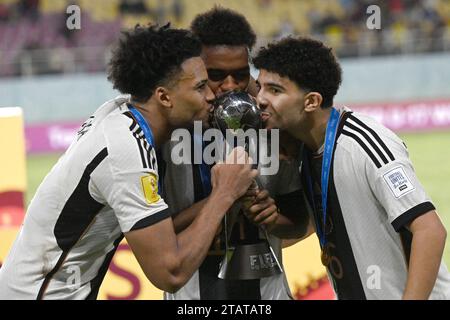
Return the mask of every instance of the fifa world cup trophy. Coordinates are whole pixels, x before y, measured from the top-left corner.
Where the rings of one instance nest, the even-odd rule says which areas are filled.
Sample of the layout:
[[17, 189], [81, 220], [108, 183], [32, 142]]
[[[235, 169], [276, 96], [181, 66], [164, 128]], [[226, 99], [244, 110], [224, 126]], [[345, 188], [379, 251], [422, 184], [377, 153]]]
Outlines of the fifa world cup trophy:
[[[225, 215], [225, 235], [226, 253], [219, 272], [219, 278], [226, 279], [238, 279], [243, 280], [258, 279], [271, 276], [283, 272], [276, 256], [269, 242], [269, 238], [265, 227], [259, 227], [251, 223], [243, 213], [243, 210], [247, 210], [253, 203], [255, 197], [244, 197], [241, 202], [241, 209], [237, 215], [230, 212]], [[217, 98], [214, 103], [214, 109], [212, 117], [212, 125], [221, 131], [224, 136], [233, 137], [233, 142], [242, 138], [242, 134], [254, 129], [253, 135], [244, 135], [244, 145], [247, 152], [251, 150], [258, 150], [258, 130], [262, 128], [261, 113], [254, 98], [248, 93], [241, 91], [232, 91]], [[260, 189], [256, 180], [250, 185], [250, 189]]]

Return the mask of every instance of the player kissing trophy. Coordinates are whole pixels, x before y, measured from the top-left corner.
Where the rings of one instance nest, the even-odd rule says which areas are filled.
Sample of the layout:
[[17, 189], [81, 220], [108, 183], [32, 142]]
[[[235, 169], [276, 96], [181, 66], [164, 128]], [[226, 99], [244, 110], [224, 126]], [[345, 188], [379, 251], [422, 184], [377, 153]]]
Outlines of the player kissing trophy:
[[[244, 280], [258, 279], [275, 275], [284, 272], [270, 244], [267, 232], [264, 226], [258, 227], [249, 221], [242, 211], [248, 209], [253, 203], [254, 197], [244, 197], [241, 202], [241, 210], [229, 211], [225, 216], [224, 228], [226, 253], [221, 265], [218, 277], [223, 279]], [[221, 131], [228, 143], [238, 141], [238, 146], [240, 139], [249, 155], [258, 149], [258, 130], [262, 128], [261, 112], [257, 107], [255, 99], [248, 93], [241, 91], [231, 91], [217, 98], [213, 103], [214, 107], [212, 115], [212, 125]], [[258, 181], [254, 180], [249, 189], [259, 189]], [[246, 134], [253, 130], [253, 134]]]

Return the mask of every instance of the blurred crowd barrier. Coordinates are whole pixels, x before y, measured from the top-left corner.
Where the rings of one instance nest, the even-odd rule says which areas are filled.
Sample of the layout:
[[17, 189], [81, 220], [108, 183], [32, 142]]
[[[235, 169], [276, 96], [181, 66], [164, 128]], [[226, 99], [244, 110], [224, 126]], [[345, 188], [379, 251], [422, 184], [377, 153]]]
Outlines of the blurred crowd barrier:
[[[0, 76], [18, 76], [22, 75], [85, 72], [96, 72], [104, 70], [108, 59], [110, 46], [118, 37], [121, 29], [132, 27], [137, 24], [158, 23], [163, 24], [169, 21], [176, 27], [188, 28], [193, 18], [198, 14], [211, 8], [216, 4], [239, 11], [244, 14], [255, 30], [259, 40], [256, 48], [270, 41], [290, 34], [311, 35], [324, 41], [335, 49], [339, 57], [372, 56], [397, 54], [450, 51], [450, 1], [446, 0], [195, 0], [79, 0], [75, 2], [80, 7], [80, 30], [71, 30], [67, 28], [66, 22], [70, 14], [66, 13], [67, 7], [73, 3], [67, 0], [0, 0]], [[380, 29], [371, 30], [367, 26], [367, 22], [373, 11], [367, 12], [368, 7], [376, 4], [380, 14]]]
[[[375, 104], [355, 104], [349, 105], [352, 110], [366, 114], [376, 119], [392, 130], [398, 132], [411, 132], [435, 130], [446, 129], [450, 129], [450, 99], [429, 101]], [[25, 131], [27, 153], [31, 154], [36, 153], [43, 153], [64, 152], [69, 146], [75, 138], [80, 126], [83, 121], [65, 122], [28, 125]]]
[[[334, 103], [338, 106], [345, 105], [362, 108], [387, 124], [390, 128], [402, 130], [428, 129], [434, 127], [444, 128], [448, 126], [448, 102], [450, 98], [450, 63], [450, 53], [435, 53], [431, 54], [369, 58], [342, 59], [343, 82]], [[41, 125], [68, 124], [70, 128], [61, 126], [51, 129], [57, 136], [65, 135], [73, 126], [77, 126], [87, 118], [103, 103], [119, 94], [107, 80], [104, 73], [89, 74], [48, 75], [44, 76], [0, 79], [0, 106], [18, 106], [23, 107], [26, 127], [38, 126], [33, 133], [43, 132]], [[52, 142], [57, 145], [66, 138], [58, 138]], [[253, 76], [257, 78], [257, 71], [253, 69]], [[382, 111], [393, 107], [392, 112]], [[403, 120], [404, 112], [409, 111]]]

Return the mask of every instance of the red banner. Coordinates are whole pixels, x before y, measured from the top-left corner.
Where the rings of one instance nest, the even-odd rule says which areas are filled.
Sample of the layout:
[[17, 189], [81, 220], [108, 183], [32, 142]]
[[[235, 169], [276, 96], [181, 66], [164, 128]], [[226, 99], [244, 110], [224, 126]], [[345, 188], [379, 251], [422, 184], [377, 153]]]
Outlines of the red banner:
[[384, 125], [394, 131], [400, 132], [409, 131], [421, 131], [443, 129], [450, 129], [450, 100], [438, 100], [436, 101], [412, 102], [389, 103], [371, 104], [349, 104], [349, 108], [355, 111], [371, 116]]

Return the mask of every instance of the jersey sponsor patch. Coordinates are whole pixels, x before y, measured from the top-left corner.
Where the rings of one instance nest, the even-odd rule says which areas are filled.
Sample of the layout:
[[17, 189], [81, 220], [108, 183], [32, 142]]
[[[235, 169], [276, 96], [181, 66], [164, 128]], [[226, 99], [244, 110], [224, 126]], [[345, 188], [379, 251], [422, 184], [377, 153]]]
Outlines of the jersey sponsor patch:
[[144, 194], [144, 196], [148, 204], [151, 204], [157, 202], [160, 198], [160, 197], [158, 193], [158, 179], [156, 175], [152, 173], [148, 174], [148, 175], [141, 177], [141, 181]]
[[410, 181], [402, 167], [396, 167], [388, 172], [383, 176], [385, 181], [394, 195], [397, 199], [414, 190], [415, 188]]

